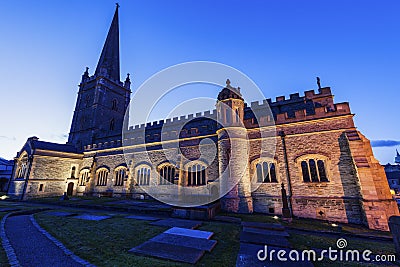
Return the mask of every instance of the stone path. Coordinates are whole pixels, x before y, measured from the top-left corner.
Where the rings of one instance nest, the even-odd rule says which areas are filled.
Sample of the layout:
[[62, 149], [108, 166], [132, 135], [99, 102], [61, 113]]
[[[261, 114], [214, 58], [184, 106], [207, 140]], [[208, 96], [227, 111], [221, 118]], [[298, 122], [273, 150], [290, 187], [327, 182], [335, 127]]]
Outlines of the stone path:
[[5, 232], [10, 244], [14, 250], [20, 265], [26, 267], [34, 266], [49, 267], [75, 267], [88, 266], [89, 264], [83, 261], [79, 264], [73, 257], [78, 257], [72, 254], [66, 255], [67, 249], [60, 244], [58, 246], [38, 229], [39, 226], [35, 226], [29, 215], [21, 215], [19, 216], [8, 217], [5, 223]]
[[271, 250], [279, 251], [280, 250], [284, 250], [287, 256], [289, 254], [291, 246], [287, 239], [289, 235], [283, 226], [279, 224], [252, 222], [241, 222], [242, 229], [240, 236], [240, 249], [237, 257], [236, 266], [239, 267], [275, 266], [313, 266], [312, 262], [305, 261], [301, 262], [279, 261], [276, 257], [276, 251], [275, 256], [272, 260], [268, 257], [264, 260], [258, 260], [258, 254], [261, 258], [265, 256], [265, 251], [267, 251], [267, 256]]

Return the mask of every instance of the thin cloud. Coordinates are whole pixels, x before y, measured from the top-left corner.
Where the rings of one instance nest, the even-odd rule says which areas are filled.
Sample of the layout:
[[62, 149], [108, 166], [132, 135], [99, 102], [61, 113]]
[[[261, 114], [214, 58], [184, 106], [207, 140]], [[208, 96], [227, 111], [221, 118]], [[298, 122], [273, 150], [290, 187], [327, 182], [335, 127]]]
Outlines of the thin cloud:
[[392, 147], [400, 145], [400, 141], [392, 140], [372, 140], [371, 142], [371, 146], [374, 147]]
[[16, 141], [16, 137], [2, 136], [0, 136], [0, 139], [4, 139], [14, 141]]

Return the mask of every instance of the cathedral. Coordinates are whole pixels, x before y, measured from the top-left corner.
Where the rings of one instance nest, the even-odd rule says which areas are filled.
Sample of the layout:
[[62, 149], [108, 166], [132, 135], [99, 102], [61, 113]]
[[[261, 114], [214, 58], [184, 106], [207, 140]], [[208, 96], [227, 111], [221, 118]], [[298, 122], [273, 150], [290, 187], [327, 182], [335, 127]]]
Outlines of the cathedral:
[[[126, 114], [131, 98], [131, 84], [129, 74], [122, 83], [120, 76], [118, 7], [117, 7], [95, 71], [91, 76], [87, 68], [82, 76], [67, 144], [61, 144], [42, 141], [35, 137], [30, 137], [15, 158], [14, 168], [8, 191], [10, 197], [21, 199], [67, 195], [72, 196], [106, 196], [144, 199], [154, 197], [158, 200], [176, 198], [190, 207], [198, 203], [219, 202], [223, 211], [234, 213], [262, 213], [272, 215], [281, 215], [283, 206], [282, 187], [287, 191], [287, 204], [292, 216], [318, 219], [336, 222], [363, 224], [372, 229], [388, 231], [388, 220], [390, 216], [400, 214], [390, 192], [384, 169], [374, 157], [369, 140], [355, 126], [348, 102], [335, 104], [331, 88], [318, 86], [317, 90], [291, 94], [289, 98], [282, 96], [248, 104], [243, 99], [240, 88], [236, 87], [228, 80], [216, 98], [216, 110], [130, 127], [126, 126]], [[210, 161], [202, 160], [200, 154], [215, 150], [216, 156]], [[271, 141], [274, 153], [262, 148], [267, 139]], [[178, 132], [173, 125], [184, 124]], [[216, 148], [208, 150], [207, 146]]]

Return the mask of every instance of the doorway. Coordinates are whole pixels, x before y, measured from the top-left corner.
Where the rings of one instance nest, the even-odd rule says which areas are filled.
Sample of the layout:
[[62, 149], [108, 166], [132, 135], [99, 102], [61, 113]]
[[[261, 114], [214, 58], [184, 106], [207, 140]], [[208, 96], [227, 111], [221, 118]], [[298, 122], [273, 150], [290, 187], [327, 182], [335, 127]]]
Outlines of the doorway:
[[67, 195], [70, 196], [72, 196], [73, 192], [74, 184], [75, 183], [71, 182], [69, 183], [68, 184], [67, 191]]

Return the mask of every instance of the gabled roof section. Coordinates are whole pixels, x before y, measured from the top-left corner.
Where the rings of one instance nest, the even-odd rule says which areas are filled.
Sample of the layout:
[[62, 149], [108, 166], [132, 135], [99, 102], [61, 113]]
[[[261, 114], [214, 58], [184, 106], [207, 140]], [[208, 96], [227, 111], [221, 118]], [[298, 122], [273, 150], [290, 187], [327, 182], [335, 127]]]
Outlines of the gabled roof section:
[[118, 11], [119, 5], [117, 5], [111, 25], [104, 45], [101, 54], [95, 73], [96, 76], [104, 76], [114, 81], [120, 81], [120, 73], [119, 50], [119, 32]]
[[74, 146], [66, 144], [61, 144], [48, 142], [36, 140], [32, 140], [33, 148], [38, 149], [53, 151], [63, 152], [72, 153], [78, 153], [77, 149]]

